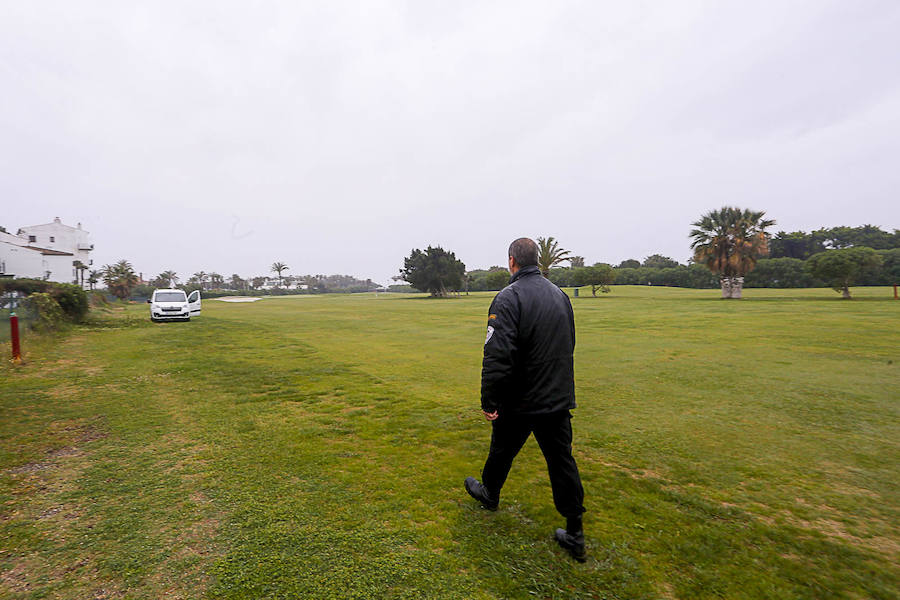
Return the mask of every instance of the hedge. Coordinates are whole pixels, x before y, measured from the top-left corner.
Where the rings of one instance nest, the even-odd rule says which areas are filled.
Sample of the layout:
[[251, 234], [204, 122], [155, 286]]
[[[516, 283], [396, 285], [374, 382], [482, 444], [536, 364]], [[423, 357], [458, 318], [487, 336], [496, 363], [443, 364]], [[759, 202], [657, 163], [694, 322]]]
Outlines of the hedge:
[[68, 319], [75, 322], [79, 322], [83, 320], [89, 309], [89, 304], [86, 292], [77, 285], [48, 281], [22, 278], [24, 279], [0, 279], [0, 294], [16, 291], [21, 292], [27, 296], [38, 293], [47, 295], [55, 301]]

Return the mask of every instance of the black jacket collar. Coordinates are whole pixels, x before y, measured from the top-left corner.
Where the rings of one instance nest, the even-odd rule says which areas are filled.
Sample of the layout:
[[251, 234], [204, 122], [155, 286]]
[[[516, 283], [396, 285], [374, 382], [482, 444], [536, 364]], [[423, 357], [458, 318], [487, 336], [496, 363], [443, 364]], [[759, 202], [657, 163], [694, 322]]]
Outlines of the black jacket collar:
[[540, 274], [540, 270], [538, 266], [534, 265], [530, 266], [527, 266], [519, 269], [516, 274], [511, 277], [508, 284], [511, 284], [519, 279], [524, 277], [529, 276], [536, 274]]

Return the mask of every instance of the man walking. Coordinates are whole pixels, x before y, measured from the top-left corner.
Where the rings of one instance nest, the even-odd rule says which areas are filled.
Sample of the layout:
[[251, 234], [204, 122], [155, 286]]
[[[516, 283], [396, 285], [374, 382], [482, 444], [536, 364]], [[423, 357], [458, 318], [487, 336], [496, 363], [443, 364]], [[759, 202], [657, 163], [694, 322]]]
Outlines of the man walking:
[[538, 266], [538, 247], [530, 238], [518, 238], [508, 247], [510, 282], [494, 299], [489, 310], [487, 334], [484, 350], [481, 390], [481, 405], [485, 418], [493, 424], [489, 453], [482, 474], [483, 484], [470, 476], [464, 481], [467, 492], [489, 510], [497, 510], [501, 490], [513, 461], [530, 434], [534, 434], [547, 463], [555, 506], [566, 519], [566, 529], [556, 529], [555, 540], [576, 559], [583, 562], [586, 557], [582, 523], [584, 493], [577, 467], [571, 451], [572, 437], [570, 409], [575, 408], [573, 356], [575, 341], [574, 315], [568, 296], [540, 274]]

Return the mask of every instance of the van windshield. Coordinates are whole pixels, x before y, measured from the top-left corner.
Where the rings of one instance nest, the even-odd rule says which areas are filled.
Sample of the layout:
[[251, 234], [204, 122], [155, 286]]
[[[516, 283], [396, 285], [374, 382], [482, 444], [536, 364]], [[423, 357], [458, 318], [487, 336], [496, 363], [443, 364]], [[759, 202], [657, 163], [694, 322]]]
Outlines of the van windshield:
[[157, 292], [155, 296], [155, 302], [185, 302], [186, 298], [184, 292]]

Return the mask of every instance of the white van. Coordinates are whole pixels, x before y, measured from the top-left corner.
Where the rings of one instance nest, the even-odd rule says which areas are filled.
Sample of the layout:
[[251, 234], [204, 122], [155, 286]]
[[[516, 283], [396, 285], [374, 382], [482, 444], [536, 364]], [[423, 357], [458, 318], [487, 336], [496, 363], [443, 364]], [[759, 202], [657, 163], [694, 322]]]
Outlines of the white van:
[[155, 322], [159, 321], [180, 320], [189, 321], [192, 316], [200, 315], [201, 310], [201, 301], [199, 289], [186, 296], [185, 291], [178, 289], [157, 289], [147, 301], [150, 305], [150, 319]]

